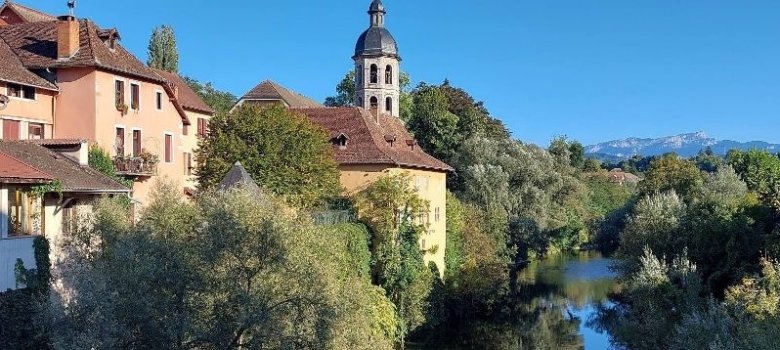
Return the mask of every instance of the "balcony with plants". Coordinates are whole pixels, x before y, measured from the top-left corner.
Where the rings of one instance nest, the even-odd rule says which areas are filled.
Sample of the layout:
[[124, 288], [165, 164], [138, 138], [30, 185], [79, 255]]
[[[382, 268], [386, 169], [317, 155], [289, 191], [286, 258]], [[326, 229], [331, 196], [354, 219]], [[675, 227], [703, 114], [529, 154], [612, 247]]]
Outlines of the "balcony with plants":
[[119, 155], [114, 157], [114, 166], [118, 175], [140, 177], [149, 177], [157, 175], [159, 161], [159, 157], [143, 149], [137, 156]]

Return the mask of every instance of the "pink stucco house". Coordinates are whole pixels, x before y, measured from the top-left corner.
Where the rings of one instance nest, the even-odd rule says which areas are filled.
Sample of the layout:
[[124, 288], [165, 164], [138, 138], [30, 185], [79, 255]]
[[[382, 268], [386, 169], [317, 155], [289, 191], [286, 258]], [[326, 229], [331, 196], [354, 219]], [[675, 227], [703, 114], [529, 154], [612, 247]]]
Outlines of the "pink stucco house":
[[114, 157], [117, 169], [121, 174], [134, 180], [132, 196], [139, 208], [148, 201], [149, 192], [155, 180], [165, 177], [179, 185], [183, 195], [195, 188], [193, 172], [195, 158], [193, 154], [198, 139], [205, 131], [213, 110], [200, 99], [178, 75], [149, 68], [121, 45], [119, 30], [101, 28], [89, 19], [78, 19], [71, 16], [54, 17], [15, 3], [6, 2], [0, 9], [0, 80], [0, 101], [0, 139], [84, 139], [101, 147]]

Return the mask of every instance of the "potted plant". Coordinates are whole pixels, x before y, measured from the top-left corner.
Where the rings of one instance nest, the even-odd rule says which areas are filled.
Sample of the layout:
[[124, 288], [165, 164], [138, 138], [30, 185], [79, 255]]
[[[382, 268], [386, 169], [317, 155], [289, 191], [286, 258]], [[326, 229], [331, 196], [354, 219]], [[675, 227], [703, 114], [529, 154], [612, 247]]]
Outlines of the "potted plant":
[[155, 168], [159, 161], [159, 157], [156, 155], [151, 153], [144, 149], [140, 152], [139, 157], [140, 158], [144, 168], [147, 172], [154, 173], [156, 172]]
[[129, 109], [129, 108], [126, 104], [122, 103], [117, 103], [116, 105], [116, 109], [122, 113], [122, 115], [126, 115], [128, 113]]

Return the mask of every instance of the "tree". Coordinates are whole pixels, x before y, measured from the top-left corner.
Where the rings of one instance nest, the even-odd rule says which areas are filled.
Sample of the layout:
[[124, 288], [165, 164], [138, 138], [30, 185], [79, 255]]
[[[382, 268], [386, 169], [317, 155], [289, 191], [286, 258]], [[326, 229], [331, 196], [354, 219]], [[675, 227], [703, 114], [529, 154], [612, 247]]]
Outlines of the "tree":
[[218, 115], [211, 120], [209, 134], [202, 141], [196, 153], [199, 161], [196, 173], [201, 189], [206, 189], [216, 186], [236, 162], [241, 162], [253, 178], [262, 187], [287, 198], [288, 202], [297, 206], [308, 207], [315, 206], [325, 199], [340, 194], [339, 174], [327, 132], [304, 116], [290, 111], [282, 106], [261, 107], [255, 106], [241, 106], [232, 113], [225, 115]]
[[355, 199], [361, 221], [365, 222], [372, 232], [371, 248], [373, 264], [372, 274], [375, 283], [383, 287], [388, 297], [395, 305], [398, 325], [399, 345], [403, 346], [407, 335], [425, 322], [428, 306], [427, 302], [434, 276], [430, 269], [424, 264], [423, 257], [424, 253], [420, 248], [419, 239], [426, 229], [417, 219], [428, 211], [428, 203], [420, 199], [411, 185], [411, 178], [406, 174], [392, 176], [382, 177], [357, 195]]
[[462, 136], [458, 132], [458, 125], [459, 117], [448, 111], [448, 103], [446, 95], [438, 88], [432, 87], [425, 89], [418, 88], [414, 95], [414, 104], [411, 118], [408, 122], [408, 127], [413, 133], [423, 149], [433, 156], [446, 161], [454, 155], [458, 142]]
[[124, 178], [118, 175], [112, 159], [109, 154], [98, 145], [94, 144], [90, 146], [88, 153], [88, 162], [89, 166], [119, 183], [131, 189], [132, 189], [134, 181]]
[[148, 58], [147, 65], [154, 68], [174, 73], [178, 73], [179, 57], [178, 50], [176, 44], [175, 34], [172, 27], [163, 24], [162, 26], [155, 28], [151, 36], [148, 48]]
[[584, 167], [586, 159], [584, 146], [578, 141], [570, 141], [564, 136], [553, 139], [549, 148], [549, 152], [557, 157], [559, 162], [565, 163], [577, 169], [581, 169]]
[[355, 71], [350, 69], [336, 87], [337, 96], [327, 97], [323, 105], [330, 107], [342, 107], [353, 106], [356, 92], [355, 87]]
[[51, 308], [52, 322], [48, 327], [58, 348], [200, 349], [255, 349], [278, 348], [391, 349], [394, 332], [386, 326], [392, 305], [361, 271], [368, 248], [364, 230], [318, 227], [270, 195], [253, 193], [240, 188], [222, 192], [209, 192], [196, 203], [183, 202], [170, 184], [163, 183], [156, 190], [139, 223], [134, 225], [116, 209], [119, 203], [106, 199], [97, 206], [95, 214], [76, 234], [66, 237], [63, 260], [58, 277], [68, 297], [56, 299]]
[[639, 187], [641, 194], [646, 195], [673, 190], [685, 199], [690, 200], [699, 195], [703, 184], [704, 178], [703, 174], [693, 162], [681, 159], [676, 154], [669, 154], [652, 161], [644, 179], [640, 182]]
[[229, 92], [216, 89], [211, 82], [203, 84], [197, 80], [187, 77], [183, 77], [184, 80], [193, 91], [208, 105], [214, 110], [216, 115], [221, 115], [226, 114], [231, 110], [238, 100], [236, 96]]
[[639, 263], [638, 259], [646, 248], [662, 256], [666, 254], [675, 252], [685, 246], [679, 243], [685, 238], [678, 234], [681, 229], [683, 219], [685, 215], [686, 205], [674, 192], [666, 192], [645, 197], [638, 202], [633, 213], [628, 220], [625, 228], [620, 237], [620, 247], [618, 251], [621, 261], [621, 270], [625, 275], [635, 271]]
[[765, 151], [753, 150], [745, 152], [734, 150], [727, 155], [728, 162], [747, 185], [750, 190], [755, 192], [770, 206], [776, 210], [780, 211], [780, 158]]

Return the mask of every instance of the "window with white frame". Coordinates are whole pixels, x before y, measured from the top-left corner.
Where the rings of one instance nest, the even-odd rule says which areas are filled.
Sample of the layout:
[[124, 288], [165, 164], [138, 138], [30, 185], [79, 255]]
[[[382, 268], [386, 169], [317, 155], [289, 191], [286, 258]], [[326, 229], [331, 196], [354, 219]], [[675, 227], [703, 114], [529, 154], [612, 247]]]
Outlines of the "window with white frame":
[[134, 110], [140, 110], [140, 86], [137, 84], [133, 83], [132, 85], [131, 83], [131, 108]]
[[35, 100], [36, 96], [36, 88], [31, 86], [27, 86], [13, 83], [9, 83], [7, 86], [7, 92], [8, 96], [23, 99], [31, 100]]

